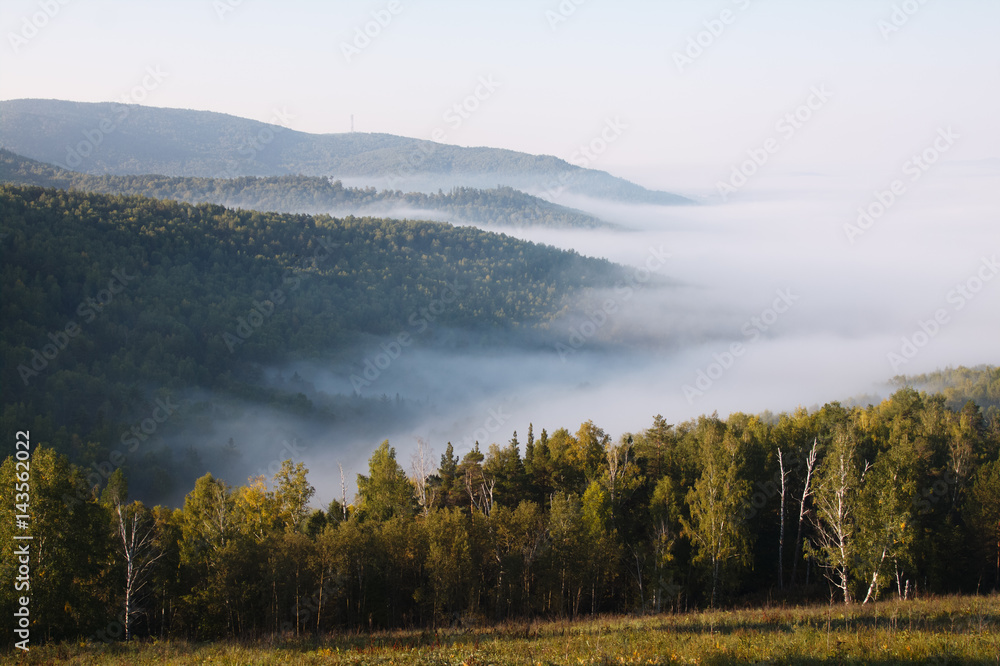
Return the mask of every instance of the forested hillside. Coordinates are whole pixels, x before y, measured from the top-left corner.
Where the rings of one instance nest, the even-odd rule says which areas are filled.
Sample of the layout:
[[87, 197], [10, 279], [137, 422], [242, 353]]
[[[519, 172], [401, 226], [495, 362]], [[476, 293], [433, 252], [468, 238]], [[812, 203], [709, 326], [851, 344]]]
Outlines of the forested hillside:
[[[555, 315], [581, 287], [608, 287], [624, 275], [620, 266], [485, 231], [436, 223], [265, 213], [134, 197], [100, 195], [32, 187], [0, 186], [3, 299], [0, 308], [4, 427], [19, 429], [31, 421], [38, 431], [52, 432], [55, 447], [82, 460], [100, 459], [119, 439], [124, 425], [143, 419], [155, 406], [155, 401], [192, 387], [206, 387], [307, 414], [315, 408], [302, 394], [260, 389], [260, 366], [285, 360], [334, 358], [338, 351], [371, 336], [413, 335], [418, 345], [435, 331], [458, 330], [474, 337], [527, 331]], [[342, 406], [349, 414], [361, 414], [358, 404]], [[330, 406], [328, 418], [344, 416]]]
[[[88, 488], [84, 474], [44, 445], [31, 458], [35, 538], [48, 544], [31, 569], [42, 585], [31, 597], [39, 634], [51, 639], [82, 637], [108, 641], [131, 635], [213, 638], [449, 624], [618, 612], [679, 610], [738, 602], [787, 599], [869, 603], [880, 597], [1000, 589], [1000, 421], [987, 421], [973, 402], [953, 411], [943, 398], [903, 388], [879, 405], [846, 409], [835, 402], [811, 413], [782, 414], [773, 426], [751, 415], [705, 416], [673, 426], [657, 416], [649, 428], [615, 442], [597, 425], [588, 421], [575, 430], [526, 430], [458, 455], [449, 443], [437, 442], [440, 464], [405, 471], [388, 441], [374, 451], [366, 474], [357, 476], [358, 497], [317, 509], [309, 507], [314, 491], [303, 464], [288, 460], [270, 481], [262, 477], [233, 488], [208, 474], [199, 479], [178, 510], [128, 502], [127, 481], [118, 470], [102, 488]], [[12, 505], [0, 506], [0, 539], [4, 576], [13, 576]], [[13, 457], [0, 468], [0, 484], [14, 484]], [[0, 611], [11, 613], [13, 589], [0, 590]]]
[[[289, 121], [286, 113], [278, 109], [269, 124], [220, 113], [108, 103], [87, 103], [58, 100], [21, 99], [0, 101], [0, 145], [19, 154], [51, 164], [96, 174], [158, 174], [207, 177], [306, 175], [358, 179], [381, 188], [433, 191], [459, 186], [489, 188], [505, 185], [533, 193], [570, 193], [627, 202], [671, 205], [692, 203], [684, 197], [645, 188], [602, 171], [582, 167], [557, 158], [486, 147], [465, 148], [444, 143], [446, 136], [433, 141], [375, 133], [309, 134], [281, 126]], [[604, 128], [600, 122], [593, 128], [597, 137]], [[576, 162], [590, 162], [594, 159], [578, 155]], [[581, 143], [588, 144], [592, 137], [580, 137]]]
[[427, 217], [441, 221], [473, 223], [490, 226], [576, 228], [593, 228], [614, 226], [583, 212], [557, 205], [508, 187], [485, 190], [461, 187], [434, 194], [344, 187], [342, 183], [323, 177], [291, 176], [221, 178], [173, 177], [154, 175], [117, 176], [88, 174], [68, 170], [26, 158], [0, 148], [0, 182], [112, 194], [148, 196], [153, 198], [178, 200], [193, 204], [213, 203], [229, 207], [289, 213], [391, 215], [395, 217]]
[[902, 376], [895, 378], [892, 382], [898, 387], [911, 387], [931, 393], [939, 393], [943, 395], [949, 407], [956, 410], [970, 400], [981, 406], [987, 416], [1000, 417], [1000, 367], [984, 367], [973, 368], [949, 368], [922, 375]]

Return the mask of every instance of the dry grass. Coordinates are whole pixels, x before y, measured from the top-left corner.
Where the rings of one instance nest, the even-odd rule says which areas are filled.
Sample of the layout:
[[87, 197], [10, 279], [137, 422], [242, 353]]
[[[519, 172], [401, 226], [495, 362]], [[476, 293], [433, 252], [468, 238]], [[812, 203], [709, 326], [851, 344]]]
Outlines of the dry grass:
[[35, 648], [28, 654], [6, 653], [1, 663], [48, 664], [101, 664], [136, 666], [167, 664], [456, 664], [558, 664], [775, 663], [784, 664], [857, 663], [876, 664], [955, 663], [1000, 664], [1000, 595], [987, 597], [947, 597], [904, 602], [892, 601], [866, 606], [820, 606], [719, 611], [640, 617], [603, 617], [578, 621], [545, 621], [513, 623], [464, 631], [401, 631], [362, 635], [333, 635], [317, 640], [289, 640], [250, 644], [229, 641], [199, 644], [177, 641], [111, 645], [64, 644]]

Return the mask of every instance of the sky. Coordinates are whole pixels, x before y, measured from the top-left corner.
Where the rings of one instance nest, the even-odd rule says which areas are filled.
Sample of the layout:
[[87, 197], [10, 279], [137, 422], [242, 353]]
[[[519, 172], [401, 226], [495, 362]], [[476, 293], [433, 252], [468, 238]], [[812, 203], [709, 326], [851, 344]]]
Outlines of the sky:
[[[753, 150], [775, 137], [781, 144], [766, 166], [769, 174], [892, 172], [943, 127], [952, 126], [964, 139], [950, 158], [972, 161], [1000, 158], [1000, 4], [993, 0], [667, 0], [506, 0], [502, 2], [426, 0], [327, 2], [309, 0], [184, 0], [128, 2], [104, 0], [6, 0], [0, 7], [0, 99], [35, 97], [97, 102], [126, 99], [148, 105], [218, 111], [270, 122], [278, 115], [293, 129], [317, 133], [349, 131], [380, 132], [430, 139], [435, 130], [444, 129], [446, 144], [495, 146], [571, 159], [611, 121], [624, 127], [620, 137], [589, 165], [656, 188], [707, 196]], [[786, 115], [807, 117], [790, 137], [775, 129]], [[134, 94], [150, 67], [164, 74], [154, 88]], [[829, 93], [812, 109], [801, 110], [816, 89]]]
[[[414, 350], [395, 362], [369, 392], [432, 399], [426, 420], [408, 429], [363, 435], [299, 432], [323, 502], [336, 496], [341, 461], [352, 479], [379, 440], [388, 437], [406, 459], [419, 437], [440, 453], [449, 440], [463, 453], [477, 439], [504, 443], [512, 430], [575, 428], [589, 418], [615, 437], [649, 427], [658, 412], [673, 424], [708, 413], [783, 411], [882, 391], [895, 374], [916, 374], [950, 366], [1000, 363], [1000, 231], [1000, 3], [995, 0], [508, 0], [500, 1], [386, 0], [343, 2], [248, 0], [5, 0], [0, 6], [0, 99], [34, 98], [128, 102], [229, 113], [315, 133], [350, 131], [382, 132], [467, 146], [490, 146], [556, 156], [660, 189], [690, 196], [705, 206], [630, 206], [563, 196], [555, 202], [579, 207], [630, 229], [626, 232], [509, 229], [508, 233], [641, 268], [659, 247], [671, 256], [656, 272], [672, 286], [638, 290], [633, 298], [599, 293], [555, 326], [573, 352], [501, 350], [473, 357]], [[219, 427], [219, 442], [233, 435], [246, 446], [248, 470], [286, 455], [282, 431], [306, 428], [279, 415], [257, 415]], [[291, 367], [326, 392], [351, 392], [345, 373], [321, 361]], [[600, 310], [603, 296], [616, 310], [586, 336], [578, 333]], [[603, 341], [625, 337], [635, 346], [608, 351]]]

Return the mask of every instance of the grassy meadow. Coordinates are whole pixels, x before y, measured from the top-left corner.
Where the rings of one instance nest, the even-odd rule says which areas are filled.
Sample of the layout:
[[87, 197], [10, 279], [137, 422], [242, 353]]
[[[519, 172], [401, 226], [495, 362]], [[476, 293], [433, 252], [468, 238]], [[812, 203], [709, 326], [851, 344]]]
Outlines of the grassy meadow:
[[32, 664], [102, 664], [125, 666], [172, 664], [419, 664], [423, 665], [524, 664], [656, 664], [681, 663], [714, 664], [738, 663], [837, 664], [862, 663], [1000, 664], [1000, 595], [985, 597], [949, 597], [848, 606], [840, 605], [695, 612], [683, 614], [635, 617], [611, 616], [575, 621], [542, 621], [503, 624], [472, 629], [416, 630], [328, 636], [318, 640], [290, 638], [256, 643], [159, 641], [136, 642], [130, 645], [61, 644], [34, 648], [28, 653], [7, 652], [1, 663]]

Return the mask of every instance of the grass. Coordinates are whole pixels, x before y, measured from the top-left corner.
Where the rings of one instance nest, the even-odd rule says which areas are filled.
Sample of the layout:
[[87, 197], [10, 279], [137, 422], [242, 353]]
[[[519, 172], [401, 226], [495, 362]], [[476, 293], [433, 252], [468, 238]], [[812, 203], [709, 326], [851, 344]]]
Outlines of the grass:
[[663, 664], [673, 663], [880, 664], [953, 663], [1000, 664], [1000, 595], [986, 597], [946, 597], [903, 602], [894, 600], [866, 606], [838, 605], [698, 612], [685, 614], [634, 617], [612, 616], [575, 621], [513, 622], [470, 630], [380, 632], [369, 635], [333, 635], [317, 639], [291, 639], [260, 643], [159, 641], [123, 645], [61, 644], [33, 648], [28, 654], [5, 653], [0, 664], [103, 664], [129, 666], [172, 664], [423, 664], [427, 665], [524, 664]]

